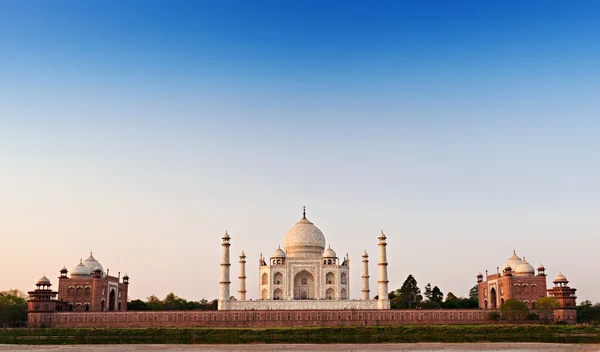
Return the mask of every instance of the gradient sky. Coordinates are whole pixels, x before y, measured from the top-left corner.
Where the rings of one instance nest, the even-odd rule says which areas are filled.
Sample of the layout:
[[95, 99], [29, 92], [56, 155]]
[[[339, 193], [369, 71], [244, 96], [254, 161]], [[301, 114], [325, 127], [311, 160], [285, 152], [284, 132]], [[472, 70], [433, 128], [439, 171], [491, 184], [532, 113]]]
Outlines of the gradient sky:
[[[230, 231], [234, 261], [242, 248], [248, 256], [248, 298], [257, 298], [258, 254], [270, 255], [307, 205], [308, 218], [320, 228], [340, 257], [347, 251], [351, 259], [351, 297], [360, 298], [360, 255], [365, 248], [371, 255], [371, 288], [375, 295], [377, 236], [382, 228], [388, 236], [390, 289], [398, 289], [408, 274], [413, 274], [422, 288], [429, 282], [444, 291], [467, 296], [478, 271], [495, 271], [515, 250], [535, 266], [544, 263], [551, 279], [561, 271], [578, 290], [578, 298], [600, 302], [600, 283], [597, 279], [600, 219], [600, 4], [596, 1], [351, 2], [217, 1], [0, 1], [0, 289], [32, 289], [36, 280], [45, 273], [56, 285], [61, 266], [73, 267], [91, 251], [110, 273], [126, 272], [131, 276], [130, 299], [173, 292], [187, 299], [217, 298], [221, 234]], [[237, 291], [238, 265], [233, 262], [232, 292]]]

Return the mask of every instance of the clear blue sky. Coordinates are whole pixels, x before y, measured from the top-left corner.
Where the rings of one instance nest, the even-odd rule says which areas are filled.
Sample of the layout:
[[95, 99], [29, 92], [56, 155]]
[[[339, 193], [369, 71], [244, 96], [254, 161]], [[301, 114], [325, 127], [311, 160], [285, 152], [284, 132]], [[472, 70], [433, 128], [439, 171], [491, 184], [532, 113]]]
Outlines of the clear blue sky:
[[[0, 6], [0, 171], [0, 288], [29, 289], [43, 273], [55, 280], [62, 265], [72, 267], [92, 249], [105, 268], [130, 273], [132, 299], [174, 292], [188, 299], [217, 298], [221, 234], [227, 229], [232, 235], [234, 256], [243, 248], [248, 256], [249, 297], [257, 297], [257, 258], [261, 251], [268, 256], [282, 241], [285, 233], [301, 216], [302, 205], [341, 257], [348, 250], [352, 261], [352, 297], [360, 297], [360, 255], [364, 249], [375, 255], [377, 234], [383, 228], [389, 236], [391, 289], [396, 289], [411, 272], [422, 287], [428, 282], [459, 295], [467, 295], [478, 271], [493, 270], [516, 250], [536, 266], [542, 261], [552, 277], [562, 271], [579, 290], [579, 298], [600, 301], [600, 285], [595, 278], [600, 244], [600, 4], [596, 1], [351, 2], [145, 1], [1, 1]], [[376, 265], [372, 261], [372, 287], [376, 287]]]

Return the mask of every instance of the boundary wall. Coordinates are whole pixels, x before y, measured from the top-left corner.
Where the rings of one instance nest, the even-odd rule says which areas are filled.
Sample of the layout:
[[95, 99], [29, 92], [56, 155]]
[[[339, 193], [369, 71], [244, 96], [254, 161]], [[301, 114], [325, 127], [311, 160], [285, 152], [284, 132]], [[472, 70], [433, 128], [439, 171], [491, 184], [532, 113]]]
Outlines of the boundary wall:
[[495, 323], [487, 318], [491, 310], [254, 310], [232, 310], [230, 311], [137, 311], [115, 312], [30, 312], [28, 316], [28, 327], [81, 328], [96, 328], [109, 327], [118, 328], [185, 327], [234, 328], [275, 327], [347, 326], [371, 326], [425, 324], [488, 324]]
[[354, 310], [376, 310], [378, 302], [377, 300], [262, 300], [240, 301], [232, 300], [225, 303], [227, 310]]

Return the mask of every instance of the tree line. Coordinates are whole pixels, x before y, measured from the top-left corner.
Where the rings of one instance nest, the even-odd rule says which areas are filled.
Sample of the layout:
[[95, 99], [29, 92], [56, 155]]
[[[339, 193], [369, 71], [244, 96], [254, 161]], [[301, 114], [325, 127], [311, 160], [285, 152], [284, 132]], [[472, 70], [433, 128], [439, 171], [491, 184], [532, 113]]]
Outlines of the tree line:
[[154, 295], [147, 297], [145, 301], [138, 299], [133, 300], [128, 302], [127, 307], [128, 310], [216, 310], [217, 308], [218, 300], [216, 299], [209, 301], [205, 299], [201, 299], [200, 301], [188, 301], [185, 299], [179, 297], [173, 293], [170, 293], [162, 300]]
[[444, 294], [438, 286], [432, 286], [429, 282], [425, 287], [422, 293], [415, 278], [410, 274], [400, 288], [389, 293], [388, 297], [390, 300], [391, 309], [413, 309], [417, 308], [428, 309], [459, 309], [478, 308], [477, 285], [471, 288], [469, 293], [469, 297], [458, 297], [450, 291], [444, 299]]

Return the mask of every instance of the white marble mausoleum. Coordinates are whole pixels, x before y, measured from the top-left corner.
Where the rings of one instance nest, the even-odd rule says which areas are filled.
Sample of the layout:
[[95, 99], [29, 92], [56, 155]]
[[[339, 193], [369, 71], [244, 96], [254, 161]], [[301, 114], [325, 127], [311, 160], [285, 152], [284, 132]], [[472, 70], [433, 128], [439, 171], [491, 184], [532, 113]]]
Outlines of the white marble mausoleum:
[[326, 248], [325, 236], [315, 225], [306, 218], [306, 210], [303, 216], [284, 236], [284, 249], [277, 248], [268, 259], [261, 254], [259, 260], [259, 300], [246, 300], [246, 257], [243, 250], [239, 258], [238, 295], [234, 297], [230, 295], [230, 244], [231, 238], [227, 232], [222, 238], [222, 256], [220, 286], [219, 310], [312, 309], [389, 309], [386, 246], [386, 236], [382, 231], [378, 238], [379, 253], [378, 264], [378, 300], [370, 299], [368, 260], [368, 255], [365, 250], [362, 256], [362, 287], [360, 299], [351, 299], [349, 295], [350, 289], [350, 259], [347, 253], [342, 261], [331, 247]]

